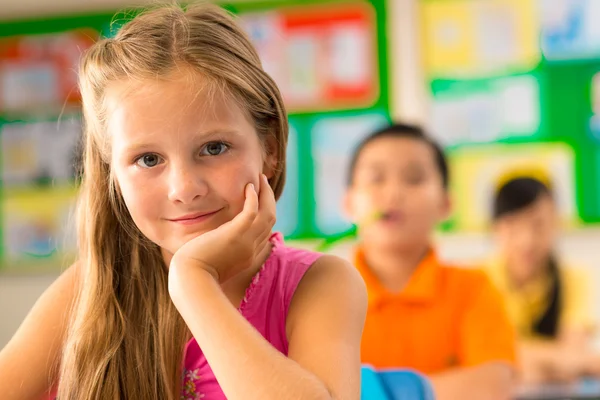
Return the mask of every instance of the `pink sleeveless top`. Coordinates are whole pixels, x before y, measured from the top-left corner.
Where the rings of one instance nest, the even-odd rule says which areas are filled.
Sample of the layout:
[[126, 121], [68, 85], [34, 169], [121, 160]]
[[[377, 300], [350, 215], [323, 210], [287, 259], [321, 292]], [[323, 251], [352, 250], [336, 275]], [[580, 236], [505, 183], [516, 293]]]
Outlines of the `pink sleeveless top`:
[[[239, 311], [262, 335], [274, 347], [282, 353], [287, 356], [288, 352], [288, 342], [286, 334], [286, 320], [291, 300], [298, 285], [305, 273], [322, 254], [285, 247], [281, 234], [277, 233], [271, 236], [273, 247], [271, 254], [261, 269], [255, 276], [247, 289]], [[182, 389], [181, 400], [227, 400], [208, 363], [194, 338], [187, 343], [184, 358], [183, 385]]]
[[[288, 342], [286, 334], [286, 318], [291, 301], [297, 287], [306, 272], [322, 254], [303, 250], [285, 247], [281, 233], [274, 233], [270, 239], [273, 245], [272, 252], [247, 289], [239, 311], [262, 335], [267, 341], [287, 357], [288, 351]], [[186, 345], [184, 358], [183, 383], [180, 400], [227, 400], [218, 383], [208, 363], [196, 341], [192, 338]], [[48, 399], [54, 399], [56, 395], [55, 391]]]

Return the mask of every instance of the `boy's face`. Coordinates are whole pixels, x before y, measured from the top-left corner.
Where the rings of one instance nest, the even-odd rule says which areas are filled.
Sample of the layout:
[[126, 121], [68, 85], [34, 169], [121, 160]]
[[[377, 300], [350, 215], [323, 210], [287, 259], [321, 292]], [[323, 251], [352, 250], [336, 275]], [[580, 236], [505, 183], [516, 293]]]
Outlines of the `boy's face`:
[[[346, 209], [349, 215], [358, 226], [360, 235], [363, 241], [385, 246], [404, 248], [408, 246], [421, 246], [429, 244], [431, 234], [438, 222], [447, 216], [449, 209], [449, 197], [443, 185], [441, 173], [436, 163], [434, 150], [426, 143], [417, 139], [400, 137], [381, 137], [367, 144], [362, 150], [356, 164], [352, 184], [347, 193], [346, 200]], [[372, 217], [377, 214], [384, 214], [383, 218]]]

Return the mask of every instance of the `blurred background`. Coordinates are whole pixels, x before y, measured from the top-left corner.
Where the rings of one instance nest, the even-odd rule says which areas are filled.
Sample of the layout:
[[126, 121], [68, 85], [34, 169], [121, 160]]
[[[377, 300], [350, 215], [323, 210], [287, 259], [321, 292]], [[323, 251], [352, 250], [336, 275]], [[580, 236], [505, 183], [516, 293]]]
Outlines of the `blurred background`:
[[[289, 108], [290, 126], [287, 187], [279, 204], [277, 229], [297, 245], [316, 248], [323, 240], [353, 232], [341, 206], [348, 156], [359, 139], [392, 119], [424, 125], [447, 150], [451, 162], [453, 215], [438, 231], [441, 257], [475, 265], [491, 252], [489, 229], [490, 198], [500, 182], [515, 171], [549, 179], [554, 186], [564, 228], [559, 247], [564, 258], [594, 272], [594, 283], [600, 287], [598, 248], [600, 241], [600, 29], [600, 0], [319, 0], [230, 1], [225, 6], [238, 15], [256, 45], [266, 69], [279, 84]], [[77, 168], [81, 121], [76, 83], [78, 58], [98, 37], [113, 35], [131, 14], [123, 8], [153, 3], [140, 0], [52, 0], [0, 0], [0, 348], [6, 343], [38, 296], [76, 256], [72, 208], [78, 191], [74, 179]], [[352, 240], [331, 247], [331, 251], [346, 256]]]

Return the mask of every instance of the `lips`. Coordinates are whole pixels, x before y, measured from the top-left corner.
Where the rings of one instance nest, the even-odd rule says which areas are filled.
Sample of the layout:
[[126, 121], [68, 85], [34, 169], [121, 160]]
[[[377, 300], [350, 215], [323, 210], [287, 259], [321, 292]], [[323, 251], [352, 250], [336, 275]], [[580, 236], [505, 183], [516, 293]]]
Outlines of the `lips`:
[[381, 218], [382, 221], [393, 222], [400, 222], [404, 220], [404, 216], [401, 212], [395, 211], [388, 211], [382, 213]]
[[179, 223], [186, 224], [200, 222], [212, 216], [221, 210], [210, 211], [193, 213], [184, 215], [176, 218], [168, 219], [169, 221]]

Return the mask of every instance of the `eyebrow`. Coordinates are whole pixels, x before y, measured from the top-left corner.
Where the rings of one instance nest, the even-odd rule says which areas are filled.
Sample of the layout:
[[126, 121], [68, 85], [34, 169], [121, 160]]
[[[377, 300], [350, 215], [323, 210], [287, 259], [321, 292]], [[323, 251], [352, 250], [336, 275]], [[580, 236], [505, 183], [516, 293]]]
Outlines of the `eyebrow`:
[[382, 163], [377, 160], [372, 160], [374, 161], [368, 161], [357, 164], [357, 166], [360, 166], [360, 168], [373, 169], [386, 169], [386, 164]]
[[[368, 161], [361, 164], [357, 164], [361, 169], [370, 170], [382, 170], [387, 171], [391, 168], [377, 160], [371, 160], [373, 161]], [[408, 164], [403, 166], [401, 170], [411, 172], [416, 171], [426, 171], [428, 168], [419, 163], [413, 162], [409, 162]]]
[[216, 128], [218, 129], [214, 129], [203, 132], [202, 131], [198, 132], [193, 136], [198, 137], [207, 137], [209, 138], [217, 136], [226, 135], [240, 136], [244, 135], [238, 130], [234, 129], [220, 128]]

